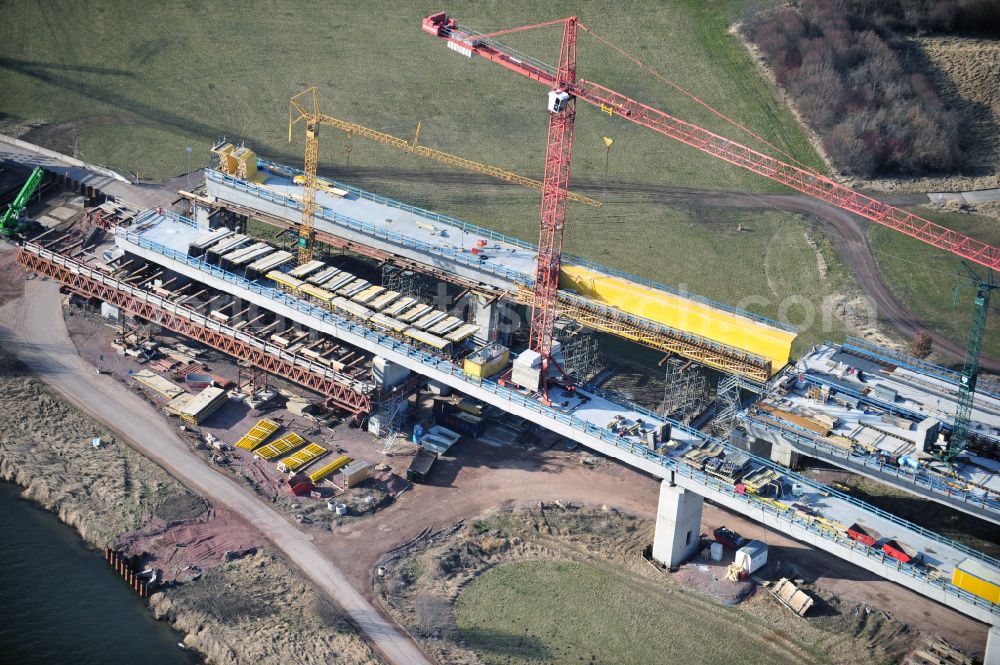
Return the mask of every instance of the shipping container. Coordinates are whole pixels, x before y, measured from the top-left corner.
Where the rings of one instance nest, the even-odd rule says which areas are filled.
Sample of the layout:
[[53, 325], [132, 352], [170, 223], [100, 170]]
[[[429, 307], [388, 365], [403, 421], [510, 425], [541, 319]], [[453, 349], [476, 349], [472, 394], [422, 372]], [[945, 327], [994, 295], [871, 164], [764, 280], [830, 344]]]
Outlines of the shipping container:
[[964, 559], [953, 572], [952, 583], [956, 586], [994, 604], [1000, 604], [1000, 570], [988, 566], [972, 559]]
[[433, 465], [437, 458], [437, 455], [424, 449], [420, 449], [407, 470], [406, 475], [407, 479], [415, 483], [425, 483]]

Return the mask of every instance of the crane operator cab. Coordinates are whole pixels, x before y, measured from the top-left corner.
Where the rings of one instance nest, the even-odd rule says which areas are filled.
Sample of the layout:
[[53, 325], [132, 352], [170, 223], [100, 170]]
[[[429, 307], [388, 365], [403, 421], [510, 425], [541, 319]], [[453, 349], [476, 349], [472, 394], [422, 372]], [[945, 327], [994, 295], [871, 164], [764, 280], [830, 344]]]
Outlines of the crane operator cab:
[[562, 90], [556, 89], [554, 90], [550, 90], [548, 94], [548, 110], [553, 113], [560, 113], [564, 111], [568, 105], [572, 95]]

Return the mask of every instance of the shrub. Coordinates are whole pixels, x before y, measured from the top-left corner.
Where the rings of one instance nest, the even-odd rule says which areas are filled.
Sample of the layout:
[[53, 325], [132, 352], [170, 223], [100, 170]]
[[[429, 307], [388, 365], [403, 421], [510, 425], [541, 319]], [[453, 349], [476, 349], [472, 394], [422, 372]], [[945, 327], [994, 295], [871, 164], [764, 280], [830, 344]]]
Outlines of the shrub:
[[[866, 177], [892, 173], [910, 174], [951, 170], [960, 165], [958, 119], [944, 104], [925, 75], [912, 69], [915, 58], [907, 57], [908, 46], [895, 29], [915, 29], [910, 12], [914, 7], [929, 11], [931, 3], [920, 0], [890, 0], [884, 4], [871, 0], [803, 0], [797, 8], [787, 6], [768, 12], [759, 12], [744, 22], [745, 35], [759, 47], [772, 68], [778, 84], [787, 89], [806, 119], [822, 137], [826, 150], [836, 165], [845, 171]], [[921, 25], [961, 22], [989, 4], [999, 4], [1000, 0], [961, 0], [937, 18], [925, 20]]]

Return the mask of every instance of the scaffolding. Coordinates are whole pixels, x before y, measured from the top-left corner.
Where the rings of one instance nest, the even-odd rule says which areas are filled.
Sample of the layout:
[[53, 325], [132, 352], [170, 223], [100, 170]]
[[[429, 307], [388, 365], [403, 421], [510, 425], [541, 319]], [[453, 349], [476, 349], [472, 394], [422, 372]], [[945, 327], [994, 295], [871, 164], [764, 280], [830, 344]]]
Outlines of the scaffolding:
[[671, 358], [667, 362], [664, 380], [664, 394], [660, 409], [661, 414], [676, 417], [686, 424], [695, 416], [704, 410], [709, 393], [706, 376], [700, 371], [691, 367], [692, 362]]
[[421, 299], [423, 290], [422, 285], [422, 281], [414, 271], [409, 270], [390, 264], [385, 264], [382, 268], [382, 285], [385, 289], [398, 292], [402, 295]]
[[259, 368], [251, 365], [240, 364], [238, 369], [237, 386], [237, 391], [241, 394], [252, 396], [256, 395], [261, 392], [267, 390], [268, 386], [268, 374]]
[[579, 381], [586, 381], [593, 378], [604, 369], [604, 361], [601, 351], [600, 341], [595, 333], [581, 333], [564, 338], [561, 342], [562, 366], [565, 371]]
[[379, 425], [379, 434], [375, 442], [376, 446], [380, 446], [383, 456], [389, 455], [396, 448], [400, 441], [400, 432], [403, 423], [404, 407], [407, 398], [402, 394], [396, 393], [381, 402], [376, 414]]
[[716, 411], [712, 425], [714, 433], [718, 436], [725, 439], [730, 435], [735, 424], [736, 417], [740, 409], [740, 384], [734, 375], [725, 375], [718, 384], [716, 397], [717, 403]]

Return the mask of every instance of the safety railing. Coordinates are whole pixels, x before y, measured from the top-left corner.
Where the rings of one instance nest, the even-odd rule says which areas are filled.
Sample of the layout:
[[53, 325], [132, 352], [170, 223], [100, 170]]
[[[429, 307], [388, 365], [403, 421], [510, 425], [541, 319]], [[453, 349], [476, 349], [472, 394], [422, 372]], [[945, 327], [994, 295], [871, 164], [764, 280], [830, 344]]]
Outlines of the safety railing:
[[879, 455], [853, 449], [849, 450], [826, 443], [819, 439], [811, 437], [805, 429], [780, 417], [770, 414], [766, 417], [781, 421], [782, 427], [748, 414], [741, 417], [747, 422], [780, 435], [793, 443], [813, 449], [830, 457], [836, 457], [870, 469], [883, 475], [892, 477], [962, 502], [982, 507], [987, 510], [1000, 512], [1000, 498], [995, 498], [983, 489], [982, 495], [972, 491], [959, 489], [925, 471], [922, 473], [887, 462]]
[[[575, 255], [564, 254], [562, 260], [567, 263], [579, 265], [607, 275], [619, 278], [654, 289], [664, 291], [724, 311], [790, 332], [796, 332], [794, 327], [755, 313], [666, 285], [605, 266]], [[537, 245], [468, 222], [396, 201], [338, 181], [331, 181], [335, 186], [361, 198], [406, 211], [416, 215], [458, 228], [465, 232], [476, 235], [527, 250], [533, 253], [537, 252]], [[258, 165], [270, 171], [286, 177], [303, 174], [301, 170], [259, 159]], [[228, 183], [236, 178], [209, 169], [208, 177], [214, 179], [223, 178]]]
[[[515, 284], [533, 285], [533, 278], [526, 274], [506, 267], [495, 260], [482, 258], [481, 254], [466, 253], [461, 249], [430, 244], [390, 230], [345, 216], [330, 209], [319, 206], [314, 213], [314, 217], [323, 219], [337, 225], [398, 246], [411, 249], [424, 254], [435, 255], [459, 264], [463, 264], [476, 270], [494, 274], [506, 281]], [[303, 208], [299, 199], [211, 170], [206, 173], [210, 179], [219, 180], [236, 189], [273, 203], [299, 211]]]
[[[207, 264], [122, 230], [116, 233], [137, 244], [220, 277], [233, 285], [256, 292], [310, 316], [329, 323], [337, 330], [341, 330], [412, 359], [425, 367], [454, 377], [465, 383], [485, 390], [512, 404], [536, 413], [552, 421], [564, 424], [576, 431], [588, 435], [625, 452], [691, 478], [705, 485], [731, 488], [734, 495], [750, 501], [746, 496], [735, 493], [735, 487], [717, 481], [694, 469], [631, 439], [619, 437], [606, 428], [542, 404], [537, 400], [489, 380], [471, 376], [450, 360], [421, 349], [274, 288], [261, 285], [233, 274]], [[848, 503], [929, 539], [947, 546], [970, 557], [999, 568], [1000, 561], [850, 496], [794, 473], [770, 460], [750, 455], [754, 463], [774, 469], [790, 480], [810, 487], [826, 496]], [[648, 412], [651, 419], [669, 423], [680, 430], [705, 438], [709, 437], [676, 421]], [[903, 568], [892, 566], [904, 572], [912, 571], [912, 576], [927, 578], [926, 574], [914, 567], [901, 564]], [[832, 535], [813, 526], [812, 530], [829, 539], [838, 540]], [[808, 526], [808, 520], [793, 514], [788, 518]], [[718, 441], [727, 449], [737, 451], [729, 443]], [[1000, 606], [987, 605], [995, 612], [1000, 614]]]
[[[957, 386], [961, 383], [961, 373], [945, 367], [916, 358], [908, 354], [855, 337], [847, 337], [842, 348], [866, 355], [887, 363], [906, 368], [918, 373], [930, 375]], [[977, 392], [1000, 399], [1000, 385], [979, 378], [977, 385]]]

